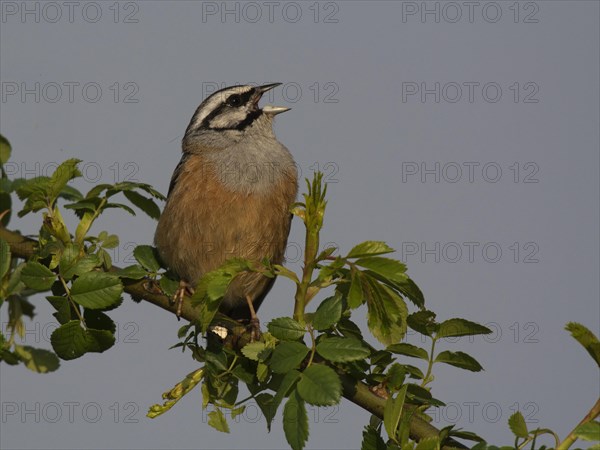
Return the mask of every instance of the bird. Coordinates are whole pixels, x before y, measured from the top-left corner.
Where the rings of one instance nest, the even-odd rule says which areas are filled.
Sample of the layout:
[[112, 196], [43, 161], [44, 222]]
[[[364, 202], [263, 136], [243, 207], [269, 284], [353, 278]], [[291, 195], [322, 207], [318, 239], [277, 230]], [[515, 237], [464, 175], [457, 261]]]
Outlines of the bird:
[[[179, 288], [174, 296], [179, 319], [184, 295], [194, 293], [193, 288], [205, 274], [220, 267], [227, 259], [237, 257], [260, 262], [266, 258], [273, 264], [283, 263], [292, 219], [291, 208], [296, 199], [298, 189], [297, 166], [291, 153], [275, 136], [273, 126], [275, 116], [291, 109], [286, 107], [266, 105], [261, 109], [258, 104], [263, 94], [282, 84], [272, 83], [259, 86], [247, 85], [230, 86], [214, 92], [200, 104], [193, 115], [182, 140], [182, 156], [172, 175], [165, 206], [157, 225], [154, 242], [163, 263], [180, 278]], [[253, 323], [253, 339], [261, 333], [256, 312], [276, 280], [256, 272], [242, 272], [232, 280], [220, 304], [219, 311], [237, 321]]]

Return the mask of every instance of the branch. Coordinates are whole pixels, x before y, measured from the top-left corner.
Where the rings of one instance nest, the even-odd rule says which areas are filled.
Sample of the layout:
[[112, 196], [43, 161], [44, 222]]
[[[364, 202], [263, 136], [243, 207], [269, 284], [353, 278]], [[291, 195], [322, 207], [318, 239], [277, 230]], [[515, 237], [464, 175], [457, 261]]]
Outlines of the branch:
[[[373, 393], [367, 385], [344, 374], [339, 374], [343, 385], [343, 397], [382, 419], [386, 400]], [[176, 305], [171, 303], [167, 296], [150, 292], [145, 286], [145, 280], [124, 284], [124, 291], [136, 300], [144, 300], [176, 315]], [[7, 229], [0, 225], [0, 238], [5, 240], [9, 244], [11, 252], [14, 256], [27, 260], [35, 254], [37, 242], [18, 233]], [[412, 438], [419, 441], [427, 437], [438, 436], [439, 430], [421, 417], [413, 415], [410, 426], [410, 434]], [[193, 323], [199, 319], [197, 310], [188, 302], [184, 302], [180, 317]], [[465, 449], [465, 446], [455, 441], [451, 441], [451, 445], [444, 446], [443, 450]], [[118, 271], [119, 267], [113, 267], [111, 271]], [[407, 404], [407, 409], [411, 407]]]

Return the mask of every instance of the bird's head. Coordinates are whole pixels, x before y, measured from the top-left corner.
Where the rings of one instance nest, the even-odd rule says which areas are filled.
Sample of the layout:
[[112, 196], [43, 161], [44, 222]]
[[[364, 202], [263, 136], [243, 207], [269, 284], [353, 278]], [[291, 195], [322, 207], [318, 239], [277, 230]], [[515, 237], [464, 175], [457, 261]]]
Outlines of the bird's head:
[[252, 136], [269, 136], [273, 135], [272, 124], [274, 116], [291, 108], [266, 105], [262, 109], [257, 105], [263, 94], [282, 83], [274, 83], [260, 86], [242, 85], [228, 87], [220, 90], [207, 97], [199, 106], [193, 116], [186, 130], [183, 140], [183, 150], [193, 152], [197, 149], [215, 149], [224, 148], [234, 145], [244, 138]]

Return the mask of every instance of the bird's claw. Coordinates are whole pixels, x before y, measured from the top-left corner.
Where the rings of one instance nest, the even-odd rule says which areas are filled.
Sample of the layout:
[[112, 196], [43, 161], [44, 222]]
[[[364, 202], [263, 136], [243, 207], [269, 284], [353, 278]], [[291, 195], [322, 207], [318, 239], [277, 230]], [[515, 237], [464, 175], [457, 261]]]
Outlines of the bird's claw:
[[181, 316], [182, 311], [184, 298], [186, 295], [190, 296], [194, 294], [194, 290], [192, 286], [188, 283], [182, 280], [179, 282], [179, 287], [175, 293], [173, 297], [173, 302], [176, 306], [176, 316], [179, 321]]

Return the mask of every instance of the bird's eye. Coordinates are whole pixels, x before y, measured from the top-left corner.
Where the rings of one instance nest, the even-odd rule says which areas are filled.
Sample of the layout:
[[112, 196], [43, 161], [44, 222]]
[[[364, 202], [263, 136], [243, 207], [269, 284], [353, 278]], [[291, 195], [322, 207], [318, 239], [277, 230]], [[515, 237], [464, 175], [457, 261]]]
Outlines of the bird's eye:
[[236, 94], [234, 94], [229, 97], [226, 102], [228, 106], [230, 106], [234, 107], [239, 106], [242, 102], [241, 96]]

